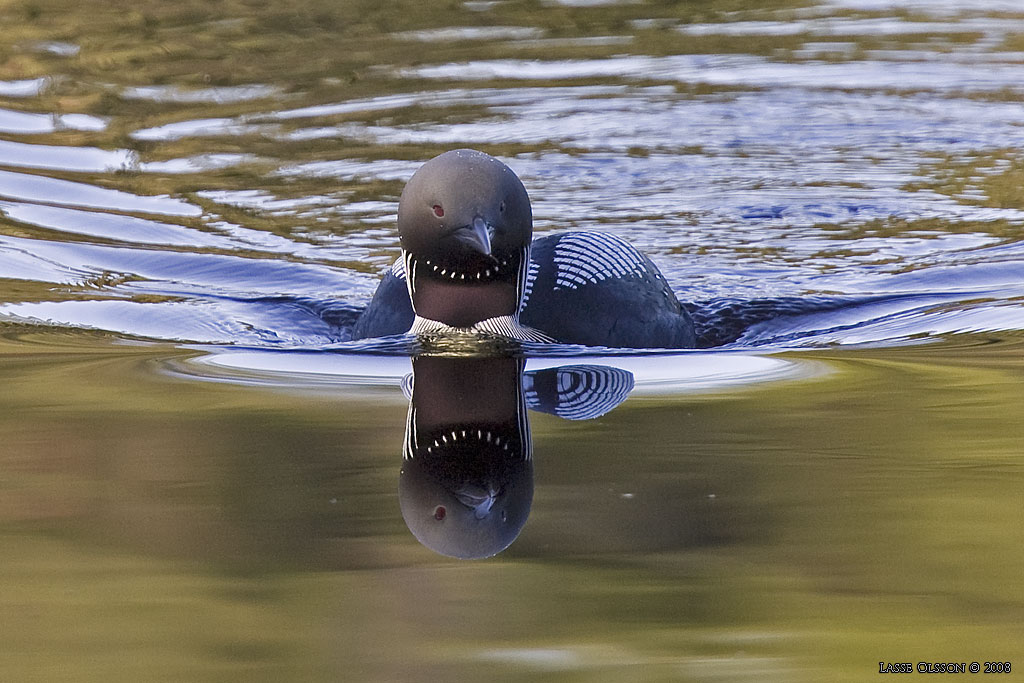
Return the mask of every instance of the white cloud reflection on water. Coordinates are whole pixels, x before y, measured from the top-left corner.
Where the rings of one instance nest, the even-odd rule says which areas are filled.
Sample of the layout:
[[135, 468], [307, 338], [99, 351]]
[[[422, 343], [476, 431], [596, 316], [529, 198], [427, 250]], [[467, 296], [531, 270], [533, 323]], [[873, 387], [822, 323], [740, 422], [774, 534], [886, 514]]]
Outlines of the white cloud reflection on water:
[[43, 145], [0, 140], [0, 165], [29, 168], [94, 172], [109, 172], [134, 168], [138, 167], [138, 155], [135, 151], [122, 149], [114, 150], [105, 150], [93, 147]]
[[897, 10], [919, 13], [930, 16], [953, 17], [965, 13], [999, 12], [1012, 13], [1020, 13], [1022, 8], [1018, 0], [825, 0], [825, 4], [836, 8], [872, 12], [879, 12]]
[[203, 212], [200, 208], [183, 199], [166, 196], [141, 196], [126, 192], [98, 187], [90, 184], [0, 170], [0, 197], [36, 202], [48, 203], [57, 199], [62, 205], [177, 216], [199, 216]]
[[97, 131], [104, 131], [107, 126], [107, 121], [101, 118], [84, 114], [49, 114], [17, 111], [8, 109], [0, 108], [0, 133], [18, 134], [20, 135], [47, 134], [62, 130]]
[[138, 86], [125, 88], [121, 92], [122, 97], [129, 99], [140, 99], [160, 103], [213, 103], [220, 104], [235, 103], [263, 99], [282, 93], [282, 88], [264, 84], [251, 84], [249, 85], [188, 89], [177, 86]]
[[28, 79], [9, 81], [4, 80], [0, 82], [0, 96], [5, 97], [31, 97], [40, 94], [51, 82], [50, 77], [40, 77], [33, 79]]

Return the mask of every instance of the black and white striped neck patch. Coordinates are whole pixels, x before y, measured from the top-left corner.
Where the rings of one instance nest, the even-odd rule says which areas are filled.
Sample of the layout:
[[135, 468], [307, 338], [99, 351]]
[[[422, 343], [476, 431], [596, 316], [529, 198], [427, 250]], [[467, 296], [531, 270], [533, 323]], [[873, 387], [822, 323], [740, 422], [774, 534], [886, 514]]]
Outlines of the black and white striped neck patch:
[[521, 313], [529, 300], [533, 290], [534, 283], [539, 273], [540, 267], [536, 261], [530, 260], [526, 269], [523, 284], [522, 293], [520, 300], [519, 312]]
[[429, 336], [474, 335], [483, 334], [530, 342], [551, 343], [555, 340], [536, 329], [522, 325], [515, 316], [510, 315], [493, 317], [476, 323], [470, 327], [461, 328], [417, 315], [410, 330], [412, 334]]

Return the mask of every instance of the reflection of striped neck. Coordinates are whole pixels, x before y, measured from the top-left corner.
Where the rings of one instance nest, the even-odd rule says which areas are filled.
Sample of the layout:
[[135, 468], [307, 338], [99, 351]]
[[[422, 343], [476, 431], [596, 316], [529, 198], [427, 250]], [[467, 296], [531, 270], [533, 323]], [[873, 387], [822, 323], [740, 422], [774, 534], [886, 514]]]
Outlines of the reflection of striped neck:
[[407, 460], [419, 457], [428, 459], [461, 458], [502, 458], [527, 461], [532, 459], [532, 443], [524, 407], [523, 415], [513, 422], [501, 423], [471, 423], [446, 425], [423, 431], [417, 427], [417, 411], [413, 405], [408, 412], [406, 438], [403, 450], [403, 459]]
[[436, 459], [456, 456], [469, 459], [494, 458], [528, 461], [532, 459], [532, 444], [525, 393], [523, 389], [523, 359], [509, 357], [464, 358], [414, 357], [410, 387], [410, 404], [407, 419], [403, 458], [407, 460], [417, 458]]

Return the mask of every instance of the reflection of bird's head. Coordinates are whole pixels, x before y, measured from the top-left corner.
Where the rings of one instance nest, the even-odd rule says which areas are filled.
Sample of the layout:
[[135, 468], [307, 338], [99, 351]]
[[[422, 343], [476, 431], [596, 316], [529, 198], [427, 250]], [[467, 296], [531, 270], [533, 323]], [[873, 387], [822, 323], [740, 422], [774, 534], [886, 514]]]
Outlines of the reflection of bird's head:
[[518, 429], [510, 430], [494, 425], [475, 425], [419, 435], [419, 447], [406, 453], [400, 479], [399, 492], [402, 514], [409, 528], [422, 544], [441, 554], [462, 559], [474, 559], [492, 556], [508, 547], [518, 536], [529, 514], [533, 492], [532, 460], [518, 436]]
[[504, 550], [519, 534], [529, 513], [533, 492], [532, 446], [522, 385], [522, 359], [504, 356], [474, 357], [467, 358], [420, 356], [413, 359], [412, 392], [407, 424], [399, 491], [402, 514], [411, 532], [426, 546], [441, 554], [466, 559], [487, 557]]

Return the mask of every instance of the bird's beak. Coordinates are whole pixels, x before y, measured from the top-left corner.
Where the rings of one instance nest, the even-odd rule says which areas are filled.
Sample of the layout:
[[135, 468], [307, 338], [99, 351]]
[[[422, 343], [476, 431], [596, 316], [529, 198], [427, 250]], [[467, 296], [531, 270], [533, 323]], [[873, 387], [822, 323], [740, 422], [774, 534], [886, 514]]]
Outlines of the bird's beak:
[[486, 256], [491, 255], [490, 226], [482, 217], [478, 216], [474, 218], [472, 223], [459, 229], [456, 233], [456, 237], [474, 250]]
[[458, 500], [464, 505], [474, 511], [475, 518], [479, 520], [486, 518], [490, 513], [493, 506], [496, 503], [499, 491], [489, 486], [485, 489], [482, 487], [471, 485], [467, 485], [454, 493]]

